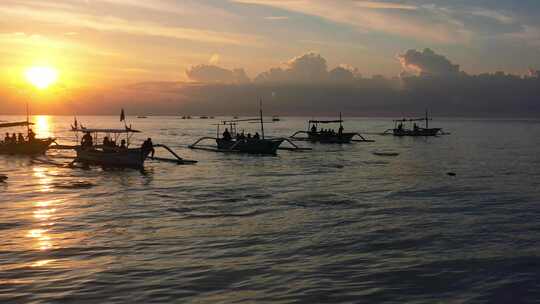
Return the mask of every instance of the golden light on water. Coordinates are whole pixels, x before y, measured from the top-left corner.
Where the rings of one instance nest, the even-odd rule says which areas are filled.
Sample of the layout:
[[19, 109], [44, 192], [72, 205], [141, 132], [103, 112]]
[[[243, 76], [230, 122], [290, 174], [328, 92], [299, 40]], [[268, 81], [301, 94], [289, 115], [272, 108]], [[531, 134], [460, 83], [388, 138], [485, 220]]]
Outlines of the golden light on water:
[[35, 123], [34, 128], [35, 128], [34, 132], [36, 133], [37, 137], [43, 138], [52, 137], [51, 130], [51, 120], [50, 116], [44, 115], [40, 115], [35, 117]]
[[44, 66], [37, 66], [29, 68], [25, 71], [25, 76], [27, 81], [39, 89], [44, 89], [48, 87], [56, 82], [58, 78], [58, 72], [55, 68]]

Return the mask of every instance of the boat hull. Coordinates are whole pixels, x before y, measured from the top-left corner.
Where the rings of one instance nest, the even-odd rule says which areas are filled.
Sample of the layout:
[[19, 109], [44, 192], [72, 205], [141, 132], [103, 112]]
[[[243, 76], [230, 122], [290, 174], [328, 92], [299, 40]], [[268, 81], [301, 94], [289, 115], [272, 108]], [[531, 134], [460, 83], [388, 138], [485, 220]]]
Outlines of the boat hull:
[[130, 168], [142, 168], [148, 153], [143, 153], [140, 148], [117, 151], [106, 152], [101, 150], [93, 149], [84, 149], [79, 147], [75, 149], [77, 154], [76, 161], [78, 162], [91, 165], [97, 165], [105, 167]]
[[258, 154], [271, 154], [275, 155], [279, 146], [280, 146], [284, 139], [272, 139], [244, 140], [236, 141], [238, 140], [233, 140], [215, 139], [219, 150], [227, 150], [239, 152], [243, 153]]
[[46, 139], [35, 139], [31, 142], [17, 143], [0, 143], [0, 154], [17, 155], [35, 155], [44, 154], [47, 150], [50, 145], [55, 141], [50, 138]]
[[422, 136], [437, 136], [442, 129], [440, 128], [420, 128], [416, 130], [398, 129], [393, 129], [393, 135], [396, 136], [411, 136], [415, 137]]
[[356, 133], [329, 134], [325, 133], [317, 132], [307, 132], [308, 136], [308, 140], [314, 142], [325, 143], [338, 144], [349, 143], [353, 140], [352, 139]]

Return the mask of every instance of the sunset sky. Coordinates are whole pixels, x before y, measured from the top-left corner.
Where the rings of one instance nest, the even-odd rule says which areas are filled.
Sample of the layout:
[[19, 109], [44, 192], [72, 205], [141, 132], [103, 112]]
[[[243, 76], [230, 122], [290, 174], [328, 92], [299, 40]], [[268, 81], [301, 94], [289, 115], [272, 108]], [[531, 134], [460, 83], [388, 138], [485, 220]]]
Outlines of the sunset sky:
[[53, 66], [60, 72], [56, 92], [98, 88], [145, 82], [193, 82], [188, 75], [191, 67], [203, 64], [230, 69], [243, 69], [250, 80], [273, 67], [279, 67], [293, 58], [311, 52], [324, 56], [329, 69], [342, 65], [353, 67], [366, 78], [379, 73], [389, 78], [397, 75], [404, 69], [398, 57], [410, 49], [432, 49], [460, 66], [462, 71], [472, 74], [502, 70], [513, 74], [525, 74], [528, 69], [540, 69], [540, 2], [536, 0], [394, 0], [390, 1], [332, 0], [156, 0], [150, 1], [134, 0], [1, 0], [0, 5], [0, 64], [2, 91], [14, 92], [24, 85], [24, 70], [33, 66]]

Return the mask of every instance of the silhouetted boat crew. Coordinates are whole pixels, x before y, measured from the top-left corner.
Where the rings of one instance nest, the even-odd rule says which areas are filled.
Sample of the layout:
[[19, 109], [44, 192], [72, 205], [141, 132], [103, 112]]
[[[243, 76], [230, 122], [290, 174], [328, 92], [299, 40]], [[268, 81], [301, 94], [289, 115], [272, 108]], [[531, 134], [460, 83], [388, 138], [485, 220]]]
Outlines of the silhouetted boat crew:
[[21, 141], [21, 135], [18, 137], [16, 133], [10, 134], [7, 132], [3, 142], [0, 142], [0, 154], [26, 155], [30, 155], [41, 154], [45, 153], [50, 145], [55, 141], [51, 138], [43, 139], [37, 139], [33, 131], [28, 127], [33, 124], [27, 121], [23, 122], [5, 123], [0, 123], [0, 128], [27, 126], [27, 136], [28, 140], [24, 140], [24, 136]]
[[[428, 116], [428, 112], [426, 109], [425, 117], [421, 118], [405, 118], [397, 120], [394, 120], [395, 125], [393, 129], [386, 130], [383, 134], [387, 134], [391, 132], [395, 136], [436, 136], [442, 134], [444, 134], [441, 128], [429, 128], [429, 121], [431, 120]], [[414, 123], [412, 129], [407, 129], [404, 125], [404, 123], [410, 123]], [[426, 127], [420, 127], [416, 122], [424, 122]]]
[[[308, 126], [307, 131], [298, 131], [293, 134], [290, 138], [297, 140], [304, 140], [313, 142], [338, 144], [349, 143], [352, 141], [371, 142], [358, 133], [346, 133], [342, 131], [344, 131], [343, 122], [344, 122], [341, 118], [341, 112], [339, 120], [308, 120]], [[322, 127], [319, 131], [318, 124], [332, 124], [335, 123], [339, 123], [340, 126], [337, 134], [334, 129], [328, 128], [326, 129]], [[298, 134], [306, 134], [308, 137], [297, 137]], [[353, 140], [353, 136], [358, 136], [361, 140]]]
[[[198, 149], [219, 152], [252, 153], [250, 154], [268, 154], [275, 155], [279, 147], [283, 141], [289, 142], [294, 148], [281, 148], [279, 149], [296, 150], [308, 150], [299, 147], [286, 138], [265, 138], [264, 131], [264, 123], [261, 109], [259, 113], [259, 118], [238, 120], [238, 119], [222, 121], [217, 127], [216, 137], [203, 137], [199, 139], [189, 147], [193, 149]], [[254, 138], [249, 132], [245, 138], [243, 131], [242, 133], [237, 132], [237, 124], [240, 122], [246, 122], [259, 123], [261, 133], [256, 133]], [[199, 143], [206, 140], [215, 140], [216, 144], [216, 148], [200, 145]], [[220, 136], [220, 127], [222, 125], [227, 127], [221, 138]]]

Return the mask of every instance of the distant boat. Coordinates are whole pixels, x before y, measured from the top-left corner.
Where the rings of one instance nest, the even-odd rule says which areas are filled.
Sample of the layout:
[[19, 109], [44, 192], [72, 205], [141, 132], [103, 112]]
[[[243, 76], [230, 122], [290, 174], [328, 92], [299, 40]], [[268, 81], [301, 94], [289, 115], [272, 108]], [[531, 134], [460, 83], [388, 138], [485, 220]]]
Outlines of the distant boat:
[[[343, 121], [340, 114], [338, 120], [308, 120], [308, 127], [307, 131], [298, 131], [293, 134], [290, 138], [294, 140], [302, 140], [314, 142], [334, 144], [342, 144], [351, 143], [352, 141], [365, 142], [373, 142], [373, 140], [369, 140], [365, 138], [357, 132], [344, 132]], [[319, 128], [320, 124], [324, 125], [331, 124], [340, 124], [337, 132], [332, 129]], [[297, 137], [298, 134], [306, 134], [308, 137]], [[358, 136], [361, 140], [353, 140], [353, 136]]]
[[233, 116], [233, 119], [239, 119], [239, 116]]
[[189, 116], [183, 116], [180, 118], [185, 119], [192, 119], [192, 117], [188, 115]]
[[[406, 136], [411, 136], [415, 137], [422, 136], [435, 136], [444, 134], [441, 128], [429, 128], [429, 121], [431, 120], [428, 115], [428, 111], [426, 109], [425, 113], [425, 117], [419, 118], [406, 118], [394, 120], [394, 128], [386, 130], [383, 134], [387, 134], [391, 133], [392, 135], [401, 137]], [[421, 127], [416, 124], [416, 122], [424, 122], [424, 127]], [[413, 124], [411, 129], [410, 123]], [[409, 126], [405, 125], [408, 124]]]
[[202, 115], [204, 116], [201, 116], [198, 118], [203, 119], [207, 119], [210, 117], [206, 116]]
[[145, 119], [148, 117], [146, 116], [137, 116], [138, 119]]
[[272, 121], [275, 122], [281, 121], [280, 120], [279, 116], [275, 115], [272, 117]]

